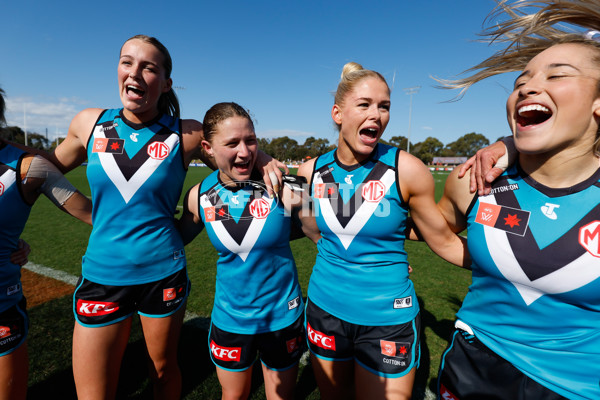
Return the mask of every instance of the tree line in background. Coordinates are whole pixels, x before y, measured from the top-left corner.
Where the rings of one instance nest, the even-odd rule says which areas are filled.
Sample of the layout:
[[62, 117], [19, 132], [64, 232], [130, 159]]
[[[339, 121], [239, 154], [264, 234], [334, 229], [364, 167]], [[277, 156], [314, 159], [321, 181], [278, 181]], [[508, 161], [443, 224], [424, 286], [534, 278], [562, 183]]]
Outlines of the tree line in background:
[[[479, 149], [489, 145], [489, 141], [483, 134], [473, 133], [466, 134], [455, 141], [445, 145], [439, 140], [433, 137], [428, 137], [422, 142], [410, 143], [410, 153], [422, 160], [426, 164], [431, 164], [434, 157], [470, 157]], [[266, 153], [277, 159], [288, 162], [303, 161], [307, 159], [316, 157], [337, 147], [335, 143], [331, 144], [328, 139], [308, 137], [302, 145], [292, 138], [284, 136], [271, 139], [258, 138], [259, 148]], [[43, 135], [35, 133], [27, 133], [28, 146], [39, 149], [52, 150], [62, 139], [50, 141]], [[24, 144], [26, 136], [20, 127], [12, 126], [0, 128], [0, 138]], [[407, 150], [408, 139], [403, 136], [393, 136], [388, 140], [380, 139], [381, 142], [395, 146], [403, 150]]]

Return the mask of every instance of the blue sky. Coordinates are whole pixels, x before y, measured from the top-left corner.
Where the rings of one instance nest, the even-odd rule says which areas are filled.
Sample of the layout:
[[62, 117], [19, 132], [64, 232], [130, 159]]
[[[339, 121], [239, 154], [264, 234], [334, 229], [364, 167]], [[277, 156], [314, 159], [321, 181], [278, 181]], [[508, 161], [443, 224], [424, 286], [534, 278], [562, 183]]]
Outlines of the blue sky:
[[384, 1], [290, 0], [268, 1], [257, 0], [177, 1], [22, 1], [6, 1], [2, 6], [0, 84], [7, 94], [9, 125], [26, 126], [27, 130], [44, 134], [47, 130], [49, 138], [66, 135], [71, 118], [82, 109], [89, 107], [120, 108], [116, 72], [119, 48], [126, 39], [140, 33], [157, 37], [169, 48], [174, 64], [172, 77], [180, 99], [183, 117], [202, 120], [204, 113], [212, 104], [223, 101], [235, 101], [250, 109], [256, 120], [256, 130], [259, 137], [290, 136], [301, 144], [308, 136], [323, 137], [334, 143], [338, 139], [329, 115], [343, 64], [351, 60], [382, 73], [393, 87], [391, 119], [383, 139], [399, 135], [408, 136], [410, 97], [403, 88], [422, 87], [412, 98], [410, 139], [413, 144], [432, 136], [447, 144], [470, 132], [482, 133], [492, 141], [509, 133], [505, 116], [505, 104], [514, 76], [495, 77], [475, 86], [458, 102], [447, 102], [458, 93], [436, 88], [432, 77], [451, 78], [493, 53], [494, 49], [476, 40], [484, 19], [496, 3], [491, 0], [402, 0]]

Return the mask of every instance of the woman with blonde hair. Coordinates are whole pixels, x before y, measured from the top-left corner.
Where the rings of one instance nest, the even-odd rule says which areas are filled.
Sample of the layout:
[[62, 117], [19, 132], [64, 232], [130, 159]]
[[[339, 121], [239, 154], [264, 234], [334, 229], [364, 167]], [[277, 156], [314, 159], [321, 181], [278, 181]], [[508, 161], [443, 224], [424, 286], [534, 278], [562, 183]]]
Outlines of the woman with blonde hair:
[[409, 211], [424, 238], [437, 254], [458, 265], [469, 265], [468, 255], [461, 239], [450, 230], [435, 205], [433, 176], [422, 162], [410, 154], [378, 142], [390, 119], [390, 90], [383, 76], [356, 63], [348, 63], [344, 67], [331, 112], [331, 116], [339, 131], [339, 143], [336, 149], [302, 165], [297, 172], [309, 181], [317, 224], [322, 236], [318, 243], [318, 253], [309, 283], [306, 313], [306, 330], [316, 379], [323, 399], [405, 399], [411, 397], [414, 379], [420, 356], [420, 318], [418, 301], [409, 274], [407, 256], [404, 246]]
[[509, 16], [485, 33], [496, 42], [506, 42], [506, 47], [470, 70], [472, 75], [457, 81], [446, 81], [448, 87], [466, 89], [478, 81], [500, 73], [521, 71], [507, 102], [507, 118], [518, 154], [517, 160], [480, 197], [471, 195], [469, 179], [460, 179], [458, 169], [449, 176], [439, 207], [453, 230], [468, 229], [468, 243], [473, 262], [473, 281], [457, 315], [456, 330], [442, 359], [439, 377], [439, 397], [446, 399], [595, 399], [600, 398], [600, 251], [598, 236], [600, 229], [600, 174], [597, 147], [600, 119], [600, 43], [590, 35], [565, 30], [555, 23], [562, 22], [593, 28], [600, 27], [600, 6], [594, 1], [549, 0], [531, 2], [501, 3], [496, 14]]

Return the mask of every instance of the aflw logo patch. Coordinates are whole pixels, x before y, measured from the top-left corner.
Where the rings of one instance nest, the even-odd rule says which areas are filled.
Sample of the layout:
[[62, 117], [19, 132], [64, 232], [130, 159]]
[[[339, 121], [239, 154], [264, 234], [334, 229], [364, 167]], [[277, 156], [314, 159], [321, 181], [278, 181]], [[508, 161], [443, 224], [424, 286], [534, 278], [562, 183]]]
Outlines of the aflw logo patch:
[[475, 222], [521, 236], [524, 236], [527, 229], [530, 215], [529, 211], [503, 206], [481, 202], [479, 205], [476, 216]]
[[406, 359], [408, 356], [410, 348], [410, 343], [400, 342], [394, 342], [390, 341], [380, 340], [381, 354], [391, 357]]
[[122, 154], [124, 149], [124, 139], [104, 138], [95, 138], [93, 144], [92, 153], [101, 153]]

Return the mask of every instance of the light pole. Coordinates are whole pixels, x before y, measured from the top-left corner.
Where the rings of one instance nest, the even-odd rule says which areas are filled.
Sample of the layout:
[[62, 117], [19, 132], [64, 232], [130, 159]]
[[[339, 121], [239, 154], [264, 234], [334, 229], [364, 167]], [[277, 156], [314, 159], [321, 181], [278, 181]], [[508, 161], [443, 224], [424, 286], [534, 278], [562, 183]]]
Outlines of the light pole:
[[409, 107], [409, 118], [408, 129], [407, 148], [407, 152], [410, 153], [410, 138], [411, 126], [412, 104], [412, 95], [418, 93], [418, 92], [421, 87], [419, 86], [413, 86], [415, 87], [404, 88], [403, 90], [410, 96]]

